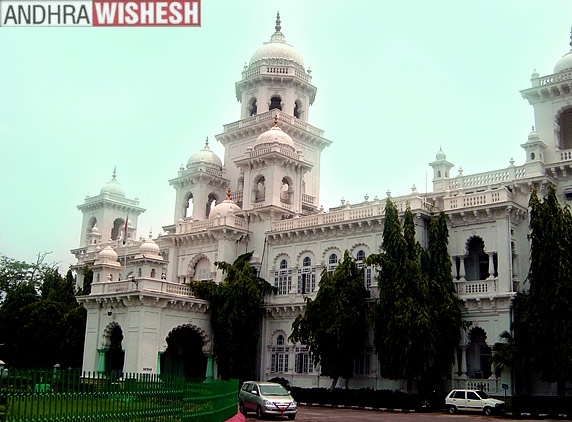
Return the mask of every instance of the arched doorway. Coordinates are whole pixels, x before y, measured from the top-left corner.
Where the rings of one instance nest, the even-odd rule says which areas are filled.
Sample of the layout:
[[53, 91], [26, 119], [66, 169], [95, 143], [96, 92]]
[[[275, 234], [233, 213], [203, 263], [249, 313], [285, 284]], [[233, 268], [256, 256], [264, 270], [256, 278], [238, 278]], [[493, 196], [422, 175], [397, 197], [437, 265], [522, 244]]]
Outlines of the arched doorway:
[[467, 351], [467, 355], [468, 373], [471, 378], [482, 379], [486, 379], [490, 377], [492, 373], [491, 368], [491, 359], [492, 351], [490, 346], [486, 343], [487, 335], [484, 329], [480, 327], [474, 327], [469, 333], [469, 343]]
[[124, 361], [125, 353], [122, 347], [123, 333], [120, 325], [116, 323], [112, 323], [105, 329], [105, 358], [104, 371], [108, 376], [118, 378], [122, 376], [123, 374]]
[[186, 379], [195, 378], [205, 378], [207, 366], [207, 358], [203, 352], [205, 334], [201, 332], [198, 328], [190, 325], [184, 325], [176, 328], [170, 332], [166, 339], [167, 347], [165, 351], [161, 354], [160, 363], [160, 373], [165, 374], [184, 375]]

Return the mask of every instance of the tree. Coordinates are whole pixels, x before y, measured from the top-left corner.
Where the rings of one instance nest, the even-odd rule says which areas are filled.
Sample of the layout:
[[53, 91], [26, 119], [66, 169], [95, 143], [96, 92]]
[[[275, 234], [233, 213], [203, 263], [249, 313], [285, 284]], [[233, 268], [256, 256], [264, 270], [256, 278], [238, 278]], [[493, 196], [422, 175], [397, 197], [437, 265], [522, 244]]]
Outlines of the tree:
[[354, 361], [362, 353], [366, 336], [366, 305], [364, 300], [367, 296], [367, 292], [364, 286], [363, 270], [358, 267], [355, 261], [346, 249], [342, 260], [331, 274], [325, 268], [321, 274], [319, 289], [314, 300], [307, 297], [304, 312], [297, 317], [293, 323], [292, 330], [289, 340], [307, 345], [311, 357], [315, 366], [320, 364], [322, 375], [329, 376], [332, 380], [331, 390], [334, 389], [339, 377], [347, 379], [353, 377]]
[[568, 207], [563, 207], [559, 204], [554, 186], [550, 186], [542, 203], [539, 199], [537, 193], [533, 191], [529, 200], [530, 216], [530, 231], [529, 235], [531, 251], [528, 279], [530, 286], [525, 305], [526, 349], [529, 362], [535, 370], [540, 372], [542, 381], [556, 382], [559, 396], [564, 396], [565, 381], [572, 381], [572, 335], [572, 242], [572, 216]]
[[210, 301], [211, 321], [214, 342], [213, 353], [218, 364], [218, 371], [223, 379], [236, 378], [242, 381], [255, 376], [257, 345], [260, 334], [261, 308], [264, 295], [272, 291], [271, 285], [257, 275], [249, 263], [252, 256], [252, 251], [236, 258], [233, 264], [222, 262], [215, 262], [216, 266], [226, 274], [225, 279], [220, 283], [195, 281], [191, 283], [191, 287], [197, 296]]
[[420, 247], [414, 240], [415, 228], [409, 207], [404, 215], [404, 229], [402, 233], [396, 206], [389, 197], [386, 202], [382, 245], [380, 253], [369, 256], [367, 261], [379, 268], [378, 282], [379, 290], [379, 298], [373, 309], [372, 316], [374, 335], [374, 341], [379, 359], [382, 376], [392, 379], [406, 379], [410, 388], [412, 380], [424, 380], [433, 364], [435, 353], [431, 317], [427, 302], [428, 294], [427, 280], [421, 269]]
[[4, 344], [2, 350], [3, 358], [11, 367], [51, 367], [57, 363], [67, 366], [80, 366], [83, 353], [83, 338], [85, 331], [86, 311], [76, 300], [74, 294], [75, 280], [70, 269], [63, 278], [55, 267], [43, 263], [44, 256], [38, 254], [38, 260], [34, 265], [4, 257], [0, 259], [0, 273], [7, 288], [6, 298], [0, 305], [0, 343]]
[[433, 332], [432, 339], [434, 346], [434, 361], [427, 380], [428, 382], [427, 388], [431, 391], [437, 388], [439, 381], [450, 376], [451, 372], [451, 366], [454, 362], [454, 354], [461, 339], [461, 330], [464, 326], [461, 310], [452, 277], [450, 256], [448, 250], [448, 231], [445, 213], [441, 212], [437, 218], [430, 222], [428, 248], [424, 255], [424, 271], [427, 275], [429, 284], [429, 304], [431, 316], [431, 328]]

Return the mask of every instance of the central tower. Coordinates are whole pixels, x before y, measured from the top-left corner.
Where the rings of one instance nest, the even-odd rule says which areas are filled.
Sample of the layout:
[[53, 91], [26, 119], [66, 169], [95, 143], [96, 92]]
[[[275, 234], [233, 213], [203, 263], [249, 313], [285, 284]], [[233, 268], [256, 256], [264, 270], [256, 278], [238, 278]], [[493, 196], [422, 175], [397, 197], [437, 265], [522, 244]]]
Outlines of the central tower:
[[[306, 71], [301, 55], [287, 42], [281, 31], [280, 14], [276, 19], [275, 31], [270, 40], [255, 51], [242, 73], [242, 79], [236, 83], [236, 96], [241, 105], [241, 120], [224, 126], [224, 132], [215, 137], [225, 146], [225, 164], [226, 176], [235, 184], [232, 188], [235, 201], [245, 210], [256, 208], [255, 201], [254, 196], [243, 192], [253, 192], [260, 188], [251, 184], [261, 182], [255, 177], [245, 178], [245, 170], [249, 164], [245, 160], [246, 156], [252, 158], [253, 149], [259, 141], [257, 137], [277, 126], [293, 140], [292, 152], [296, 154], [297, 168], [303, 168], [303, 171], [293, 174], [288, 183], [282, 183], [299, 194], [300, 207], [292, 211], [297, 214], [310, 214], [319, 208], [319, 187], [320, 155], [323, 149], [332, 143], [323, 137], [323, 131], [308, 123], [309, 109], [314, 101], [317, 89], [311, 83], [310, 70]], [[278, 182], [265, 179], [265, 183], [280, 184], [282, 176]], [[267, 174], [273, 173], [267, 168]], [[275, 175], [282, 174], [276, 170]], [[270, 165], [267, 159], [266, 166]]]

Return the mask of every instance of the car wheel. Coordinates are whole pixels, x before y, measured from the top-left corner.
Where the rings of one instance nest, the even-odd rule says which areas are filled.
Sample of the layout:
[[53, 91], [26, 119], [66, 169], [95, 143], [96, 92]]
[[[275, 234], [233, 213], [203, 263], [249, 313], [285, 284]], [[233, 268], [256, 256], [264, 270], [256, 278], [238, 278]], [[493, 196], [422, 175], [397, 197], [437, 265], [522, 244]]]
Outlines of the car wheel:
[[448, 413], [453, 414], [457, 413], [457, 408], [454, 406], [449, 406], [448, 409]]
[[259, 405], [257, 408], [256, 414], [257, 412], [257, 418], [259, 419], [263, 419], [264, 415], [262, 411], [262, 409]]
[[491, 416], [492, 414], [492, 408], [488, 407], [485, 407], [483, 413], [487, 416]]
[[243, 402], [240, 402], [239, 405], [239, 409], [240, 413], [244, 415], [245, 416], [247, 416], [247, 412]]

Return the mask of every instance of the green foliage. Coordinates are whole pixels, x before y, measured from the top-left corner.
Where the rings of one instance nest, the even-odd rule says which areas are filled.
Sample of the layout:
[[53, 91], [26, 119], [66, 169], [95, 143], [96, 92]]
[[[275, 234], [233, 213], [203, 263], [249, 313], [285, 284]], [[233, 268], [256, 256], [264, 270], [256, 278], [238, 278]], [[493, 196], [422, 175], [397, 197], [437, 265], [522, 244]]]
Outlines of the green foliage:
[[210, 302], [211, 319], [214, 341], [213, 352], [218, 364], [219, 373], [223, 379], [236, 378], [242, 380], [254, 377], [255, 373], [256, 358], [260, 327], [262, 317], [260, 308], [263, 303], [263, 295], [272, 291], [271, 285], [257, 275], [249, 263], [252, 256], [251, 252], [239, 256], [233, 264], [222, 262], [215, 262], [216, 266], [226, 274], [225, 279], [219, 284], [212, 282], [192, 282], [191, 287], [196, 295]]
[[451, 274], [451, 264], [448, 251], [448, 232], [445, 215], [441, 213], [437, 219], [431, 223], [428, 249], [424, 250], [415, 239], [415, 225], [409, 206], [405, 211], [403, 221], [403, 231], [400, 225], [398, 211], [389, 197], [386, 202], [385, 218], [381, 253], [369, 256], [367, 262], [379, 268], [378, 280], [379, 296], [371, 315], [374, 332], [374, 342], [378, 354], [382, 376], [392, 379], [418, 380], [421, 386], [430, 389], [437, 387], [439, 381], [448, 375], [454, 358], [454, 351], [460, 339], [462, 324], [461, 314]]
[[572, 381], [572, 312], [572, 214], [567, 206], [563, 207], [559, 204], [554, 187], [550, 186], [542, 202], [539, 199], [536, 192], [532, 192], [529, 202], [530, 214], [530, 228], [531, 260], [528, 278], [530, 286], [525, 308], [526, 315], [523, 327], [526, 331], [523, 337], [526, 353], [533, 368], [541, 373], [541, 380], [558, 383], [559, 394], [563, 394], [564, 381]]
[[35, 264], [29, 264], [4, 257], [0, 258], [0, 274], [4, 276], [3, 283], [8, 287], [5, 299], [0, 305], [0, 343], [4, 344], [1, 350], [3, 360], [11, 367], [51, 367], [58, 362], [62, 367], [81, 366], [86, 317], [86, 312], [77, 302], [74, 295], [75, 280], [70, 269], [63, 278], [54, 267], [43, 264], [43, 257]]
[[[464, 325], [462, 319], [462, 314], [452, 277], [450, 256], [448, 250], [448, 229], [445, 213], [441, 212], [436, 220], [432, 220], [430, 226], [428, 248], [426, 252], [427, 266], [423, 269], [428, 278], [429, 288], [429, 307], [431, 315], [431, 327], [433, 331], [434, 353], [434, 364], [428, 376], [430, 383], [435, 383], [439, 380], [450, 376], [451, 366], [454, 362], [454, 353], [461, 339], [461, 329]], [[433, 391], [434, 386], [428, 386]]]
[[314, 300], [307, 298], [304, 313], [298, 316], [292, 326], [292, 333], [288, 340], [307, 345], [314, 364], [321, 365], [322, 374], [330, 377], [333, 381], [333, 386], [339, 377], [347, 379], [353, 376], [353, 362], [363, 351], [366, 335], [366, 305], [364, 300], [367, 296], [363, 280], [363, 270], [358, 268], [353, 258], [346, 250], [343, 258], [332, 274], [323, 269], [321, 277], [319, 288]]

